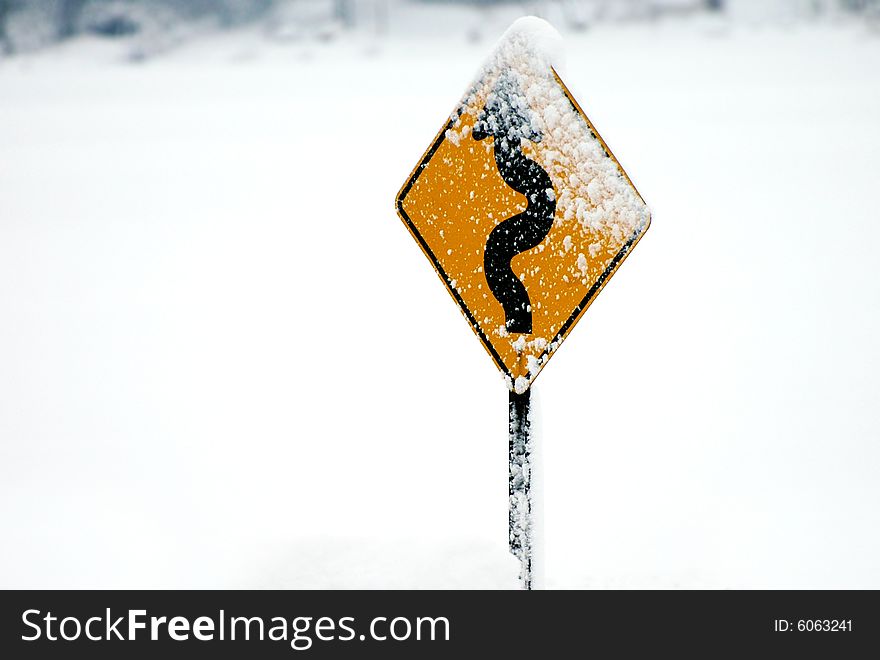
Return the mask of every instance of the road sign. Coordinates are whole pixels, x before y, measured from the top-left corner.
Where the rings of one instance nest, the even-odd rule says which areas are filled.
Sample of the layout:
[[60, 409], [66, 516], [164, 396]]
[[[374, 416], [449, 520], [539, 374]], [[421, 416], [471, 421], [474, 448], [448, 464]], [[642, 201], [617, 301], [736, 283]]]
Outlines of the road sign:
[[539, 19], [520, 19], [505, 35], [398, 194], [397, 210], [515, 393], [525, 391], [650, 225], [648, 208], [621, 166], [558, 75], [553, 52], [556, 31]]

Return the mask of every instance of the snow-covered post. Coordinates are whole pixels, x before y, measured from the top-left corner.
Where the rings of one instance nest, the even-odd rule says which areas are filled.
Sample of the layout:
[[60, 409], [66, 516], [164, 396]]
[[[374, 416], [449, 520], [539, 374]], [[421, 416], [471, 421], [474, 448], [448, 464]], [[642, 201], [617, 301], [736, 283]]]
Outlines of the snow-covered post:
[[510, 552], [521, 561], [520, 582], [525, 590], [543, 588], [543, 491], [540, 443], [536, 432], [532, 411], [531, 388], [520, 394], [510, 390], [509, 397], [509, 538]]

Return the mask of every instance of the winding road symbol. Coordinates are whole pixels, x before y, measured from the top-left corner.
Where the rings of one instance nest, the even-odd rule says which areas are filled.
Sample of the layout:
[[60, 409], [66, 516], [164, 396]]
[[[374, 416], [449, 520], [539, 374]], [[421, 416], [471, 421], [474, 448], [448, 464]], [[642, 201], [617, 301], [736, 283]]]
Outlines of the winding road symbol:
[[510, 262], [514, 256], [534, 248], [544, 240], [552, 227], [556, 208], [555, 195], [550, 177], [542, 167], [524, 154], [522, 142], [525, 138], [535, 142], [541, 141], [540, 133], [531, 128], [527, 110], [518, 102], [522, 97], [517, 84], [511, 77], [501, 76], [494, 91], [474, 125], [472, 136], [478, 141], [493, 137], [494, 158], [499, 173], [506, 184], [516, 191], [526, 196], [528, 205], [525, 211], [503, 221], [492, 230], [487, 241], [484, 254], [485, 276], [492, 293], [504, 308], [506, 331], [513, 333], [533, 333], [531, 301], [525, 286], [513, 271]]

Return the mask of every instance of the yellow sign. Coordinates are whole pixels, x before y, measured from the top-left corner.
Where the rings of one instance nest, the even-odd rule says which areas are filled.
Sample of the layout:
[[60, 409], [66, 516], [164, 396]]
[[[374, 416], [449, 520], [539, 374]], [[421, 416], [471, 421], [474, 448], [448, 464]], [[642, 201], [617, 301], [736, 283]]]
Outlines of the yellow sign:
[[429, 259], [513, 390], [524, 392], [649, 226], [650, 211], [624, 171], [557, 74], [554, 51], [559, 35], [540, 19], [521, 19], [506, 32], [473, 84], [397, 195], [397, 209], [403, 221]]

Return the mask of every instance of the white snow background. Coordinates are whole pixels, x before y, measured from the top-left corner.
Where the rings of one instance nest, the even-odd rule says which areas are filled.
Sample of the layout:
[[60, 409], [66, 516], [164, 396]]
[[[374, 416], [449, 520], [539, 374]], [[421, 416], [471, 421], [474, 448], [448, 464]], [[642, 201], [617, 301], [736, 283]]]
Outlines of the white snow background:
[[[388, 36], [272, 43], [253, 28], [202, 38], [139, 64], [127, 62], [118, 44], [86, 38], [0, 61], [0, 587], [515, 587], [517, 566], [507, 549], [507, 390], [495, 367], [394, 212], [394, 196], [512, 16], [497, 11], [476, 37], [472, 11], [423, 6], [394, 16]], [[545, 456], [547, 585], [551, 587], [880, 588], [880, 285], [878, 183], [880, 172], [880, 36], [852, 21], [750, 23], [684, 18], [566, 32], [566, 81], [653, 210], [653, 226], [535, 383]]]

